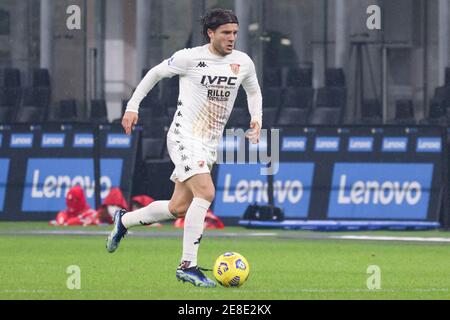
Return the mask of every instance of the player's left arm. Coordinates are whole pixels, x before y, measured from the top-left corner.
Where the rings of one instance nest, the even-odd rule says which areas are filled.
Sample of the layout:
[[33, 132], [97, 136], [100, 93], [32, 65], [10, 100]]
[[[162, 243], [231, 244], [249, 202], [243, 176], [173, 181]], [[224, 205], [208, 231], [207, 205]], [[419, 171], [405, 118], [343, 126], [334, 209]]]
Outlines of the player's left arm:
[[242, 83], [244, 89], [247, 95], [248, 109], [251, 116], [250, 128], [250, 132], [247, 134], [247, 138], [254, 144], [259, 143], [261, 129], [262, 127], [262, 96], [261, 91], [256, 74], [254, 63], [250, 59], [250, 69], [248, 75], [244, 79]]

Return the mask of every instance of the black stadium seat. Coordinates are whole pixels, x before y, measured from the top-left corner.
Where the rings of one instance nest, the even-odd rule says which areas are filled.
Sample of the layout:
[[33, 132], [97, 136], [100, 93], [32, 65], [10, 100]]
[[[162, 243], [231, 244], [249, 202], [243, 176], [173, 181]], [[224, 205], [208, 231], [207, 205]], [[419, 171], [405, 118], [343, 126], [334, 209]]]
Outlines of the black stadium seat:
[[282, 87], [282, 72], [280, 68], [264, 68], [264, 72], [263, 76], [264, 82], [264, 87]]
[[13, 68], [5, 68], [4, 71], [3, 75], [4, 87], [15, 88], [21, 87], [21, 75], [19, 69]]
[[290, 68], [287, 72], [287, 87], [293, 87], [297, 88], [302, 87], [312, 87], [312, 68]]
[[32, 86], [35, 87], [45, 87], [49, 88], [50, 86], [50, 77], [48, 69], [37, 68], [32, 71]]
[[320, 108], [313, 108], [310, 115], [308, 120], [308, 124], [315, 125], [336, 125], [341, 123], [342, 109], [336, 108], [328, 108], [322, 107]]
[[305, 88], [301, 87], [297, 88], [287, 87], [284, 92], [284, 100], [282, 106], [284, 108], [297, 108], [308, 109], [312, 108], [313, 104], [314, 94], [314, 88]]
[[47, 113], [43, 112], [42, 108], [31, 106], [23, 106], [21, 107], [20, 107], [16, 115], [15, 123], [40, 123], [44, 122]]
[[23, 106], [34, 106], [42, 108], [47, 108], [50, 104], [50, 88], [42, 87], [32, 87], [28, 88], [25, 88], [23, 91], [22, 103], [20, 104]]
[[21, 89], [19, 88], [0, 88], [0, 105], [3, 106], [12, 106], [16, 107], [19, 106], [21, 97]]
[[309, 109], [291, 108], [282, 108], [280, 111], [276, 124], [280, 126], [285, 125], [289, 126], [298, 125], [303, 125], [307, 124], [308, 118]]
[[162, 158], [164, 143], [164, 139], [162, 138], [142, 138], [142, 143], [141, 147], [142, 155], [142, 159], [144, 162], [148, 160], [160, 159]]
[[415, 124], [416, 122], [414, 115], [414, 111], [413, 104], [412, 100], [408, 99], [401, 99], [396, 101], [395, 110], [395, 120], [394, 118], [395, 123], [400, 124]]
[[326, 87], [346, 87], [346, 82], [344, 73], [343, 69], [339, 68], [330, 68], [326, 69], [325, 79], [325, 83]]
[[93, 100], [91, 101], [90, 120], [95, 122], [98, 123], [108, 123], [108, 118], [106, 101], [102, 99], [96, 99], [98, 100]]
[[230, 116], [226, 127], [229, 128], [243, 128], [248, 129], [250, 122], [250, 116], [248, 110], [242, 109], [233, 109], [233, 110]]
[[64, 100], [60, 101], [59, 105], [59, 109], [58, 118], [60, 120], [70, 121], [74, 121], [78, 120], [78, 115], [77, 104], [76, 100], [72, 99], [67, 99], [69, 100]]
[[262, 92], [263, 98], [263, 106], [269, 108], [278, 108], [281, 106], [282, 98], [282, 88], [280, 87], [265, 87]]
[[370, 125], [375, 124], [381, 124], [382, 122], [382, 113], [381, 106], [380, 102], [376, 99], [365, 99], [362, 106], [361, 113], [361, 123], [364, 124]]
[[325, 88], [319, 88], [317, 94], [316, 107], [335, 108], [345, 109], [346, 105], [346, 88], [336, 87], [327, 87]]
[[246, 93], [242, 86], [240, 86], [238, 90], [238, 91], [234, 105], [233, 109], [234, 108], [248, 108], [247, 97]]
[[14, 114], [15, 108], [14, 108], [10, 106], [0, 106], [0, 123], [9, 123], [13, 122], [14, 118]]
[[269, 129], [273, 127], [275, 124], [277, 119], [278, 113], [279, 108], [264, 108], [263, 111], [263, 120], [262, 118], [263, 125], [262, 123], [263, 128]]

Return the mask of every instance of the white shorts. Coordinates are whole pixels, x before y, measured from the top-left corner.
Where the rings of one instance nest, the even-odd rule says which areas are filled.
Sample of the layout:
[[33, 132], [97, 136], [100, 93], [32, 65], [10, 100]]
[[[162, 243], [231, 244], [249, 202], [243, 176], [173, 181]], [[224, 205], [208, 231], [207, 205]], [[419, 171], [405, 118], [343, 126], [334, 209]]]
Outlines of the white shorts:
[[174, 136], [169, 133], [167, 137], [167, 144], [169, 155], [175, 166], [175, 168], [170, 178], [174, 182], [178, 181], [183, 182], [193, 176], [198, 174], [211, 173], [212, 168], [216, 160], [216, 153], [213, 148], [206, 146], [201, 142], [193, 139], [189, 139], [185, 137], [178, 136]]

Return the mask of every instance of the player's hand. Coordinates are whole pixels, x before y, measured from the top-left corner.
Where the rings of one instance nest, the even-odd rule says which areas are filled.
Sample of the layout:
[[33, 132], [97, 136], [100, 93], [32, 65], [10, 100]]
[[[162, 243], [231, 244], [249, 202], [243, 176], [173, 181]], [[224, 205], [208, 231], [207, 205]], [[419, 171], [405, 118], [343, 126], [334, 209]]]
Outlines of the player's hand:
[[259, 143], [260, 135], [261, 128], [257, 122], [251, 122], [250, 125], [250, 129], [251, 129], [248, 133], [247, 131], [246, 137], [250, 140], [252, 144], [256, 144]]
[[122, 119], [122, 125], [124, 129], [126, 134], [129, 135], [131, 134], [131, 131], [134, 125], [136, 125], [138, 121], [138, 115], [137, 113], [128, 111], [127, 113], [126, 111]]

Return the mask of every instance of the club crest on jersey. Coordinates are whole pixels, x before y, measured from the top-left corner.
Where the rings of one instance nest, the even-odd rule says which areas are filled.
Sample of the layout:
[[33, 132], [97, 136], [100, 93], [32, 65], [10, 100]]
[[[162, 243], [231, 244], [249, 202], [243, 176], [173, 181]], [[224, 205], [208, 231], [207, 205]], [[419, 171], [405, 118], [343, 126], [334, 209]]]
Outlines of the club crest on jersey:
[[234, 74], [238, 75], [240, 71], [240, 64], [230, 64], [231, 69]]
[[198, 164], [200, 168], [203, 168], [205, 164], [205, 161], [198, 161]]

